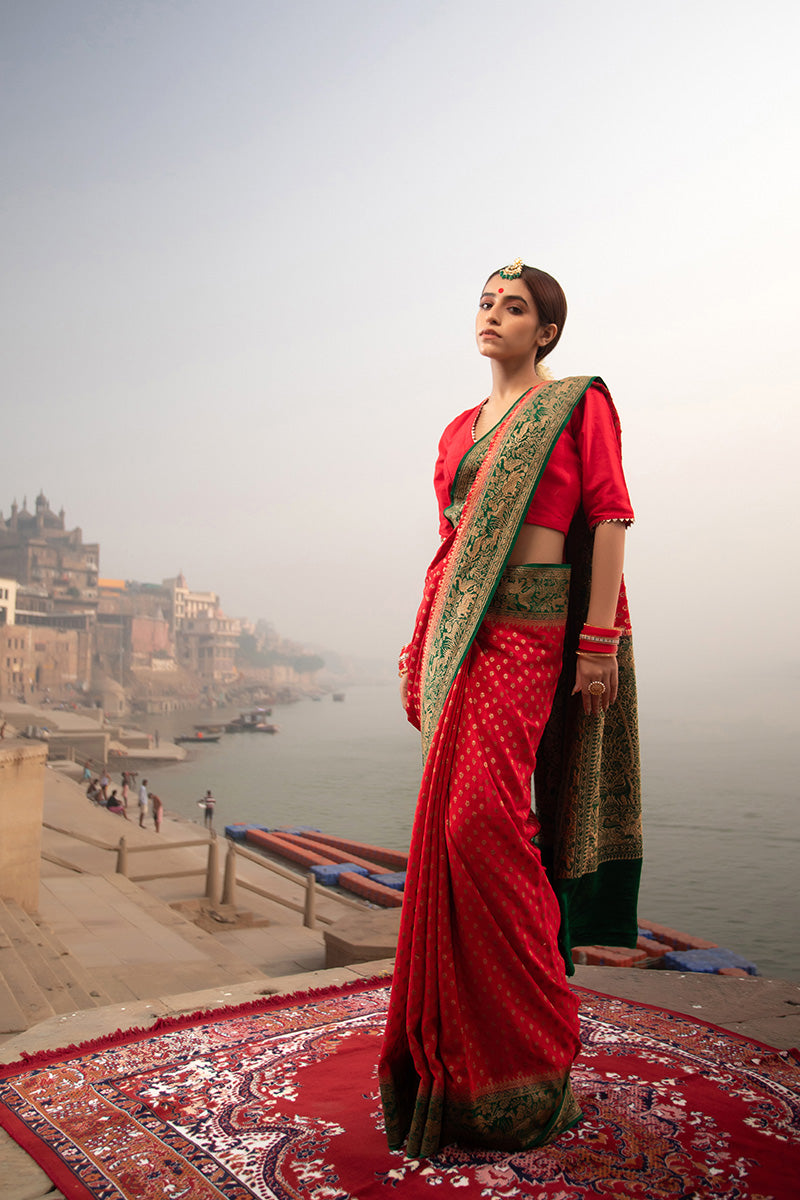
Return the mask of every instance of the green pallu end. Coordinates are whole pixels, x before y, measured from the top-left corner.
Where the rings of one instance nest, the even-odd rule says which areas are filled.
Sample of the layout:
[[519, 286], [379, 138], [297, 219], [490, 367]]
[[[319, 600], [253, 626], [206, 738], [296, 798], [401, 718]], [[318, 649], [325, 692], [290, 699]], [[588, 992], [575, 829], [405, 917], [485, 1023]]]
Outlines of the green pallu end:
[[561, 919], [559, 935], [559, 946], [569, 977], [575, 973], [571, 950], [575, 946], [599, 945], [635, 948], [638, 940], [637, 904], [642, 863], [642, 859], [632, 862], [609, 862], [601, 864], [597, 871], [576, 880], [553, 879], [548, 871], [559, 904]]
[[617, 699], [604, 716], [585, 716], [579, 696], [573, 696], [577, 642], [587, 610], [593, 537], [580, 517], [569, 532], [567, 561], [572, 563], [569, 615], [565, 639], [563, 664], [551, 715], [540, 744], [534, 778], [536, 813], [542, 829], [535, 840], [562, 912], [558, 943], [569, 975], [575, 973], [570, 949], [576, 945], [612, 945], [635, 948], [638, 937], [637, 901], [642, 862], [641, 795], [637, 700], [633, 650], [631, 636], [621, 636], [618, 653], [619, 687]]

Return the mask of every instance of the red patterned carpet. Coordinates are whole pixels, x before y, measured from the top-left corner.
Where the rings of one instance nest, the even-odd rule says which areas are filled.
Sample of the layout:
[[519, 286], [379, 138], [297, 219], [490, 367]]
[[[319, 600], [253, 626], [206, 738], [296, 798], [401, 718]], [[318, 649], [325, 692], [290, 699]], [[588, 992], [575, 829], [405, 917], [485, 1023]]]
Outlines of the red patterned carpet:
[[101, 1043], [0, 1068], [0, 1122], [43, 1168], [69, 1200], [164, 1200], [168, 1198], [314, 1200], [473, 1197], [561, 1200], [594, 1197], [656, 1200], [797, 1198], [800, 1193], [800, 1066], [796, 1058], [678, 1015], [581, 990], [583, 1050], [572, 1076], [586, 1119], [551, 1147], [515, 1154], [449, 1148], [433, 1160], [413, 1161], [385, 1148], [375, 1072], [388, 995], [384, 980], [344, 988], [269, 1000], [227, 1012], [163, 1022], [147, 1032], [120, 1034]]

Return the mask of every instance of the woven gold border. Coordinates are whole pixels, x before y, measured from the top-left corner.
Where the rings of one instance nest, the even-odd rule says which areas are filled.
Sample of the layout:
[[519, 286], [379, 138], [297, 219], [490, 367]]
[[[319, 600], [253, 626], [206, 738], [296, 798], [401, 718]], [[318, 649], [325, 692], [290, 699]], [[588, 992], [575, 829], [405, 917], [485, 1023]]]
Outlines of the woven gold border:
[[452, 547], [435, 598], [422, 658], [421, 719], [423, 750], [426, 756], [449, 690], [485, 614], [552, 450], [577, 403], [597, 377], [568, 377], [524, 394], [497, 428], [465, 502]]

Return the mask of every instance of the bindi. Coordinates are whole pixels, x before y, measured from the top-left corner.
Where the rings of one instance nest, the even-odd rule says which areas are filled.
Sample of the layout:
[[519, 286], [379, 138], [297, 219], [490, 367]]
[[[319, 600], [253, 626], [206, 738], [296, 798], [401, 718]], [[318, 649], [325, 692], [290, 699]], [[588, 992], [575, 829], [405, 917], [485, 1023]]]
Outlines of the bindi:
[[500, 287], [499, 289], [498, 287], [498, 293], [501, 294], [504, 292], [504, 288]]

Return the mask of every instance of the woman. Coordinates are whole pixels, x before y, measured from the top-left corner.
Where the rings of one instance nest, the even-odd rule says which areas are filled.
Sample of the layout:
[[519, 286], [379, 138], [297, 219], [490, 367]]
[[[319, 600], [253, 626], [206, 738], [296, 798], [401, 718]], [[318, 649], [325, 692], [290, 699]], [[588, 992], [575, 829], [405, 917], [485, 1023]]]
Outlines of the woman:
[[107, 810], [116, 815], [120, 815], [127, 820], [129, 819], [124, 805], [117, 793], [117, 789], [113, 789], [106, 804]]
[[[443, 541], [427, 575], [412, 642], [401, 654], [402, 694], [409, 718], [422, 732], [425, 763], [412, 840], [393, 986], [379, 1073], [388, 1143], [412, 1156], [429, 1156], [451, 1141], [506, 1150], [539, 1146], [575, 1124], [582, 1114], [569, 1086], [570, 1067], [580, 1047], [576, 998], [566, 984], [571, 944], [634, 944], [641, 849], [635, 695], [622, 569], [625, 531], [633, 516], [621, 467], [618, 418], [603, 381], [587, 377], [547, 382], [539, 365], [561, 337], [566, 314], [564, 292], [552, 277], [519, 261], [491, 275], [481, 297], [476, 323], [477, 348], [492, 364], [492, 392], [482, 404], [458, 416], [443, 433], [435, 477]], [[536, 770], [536, 814], [531, 813], [531, 777]]]

